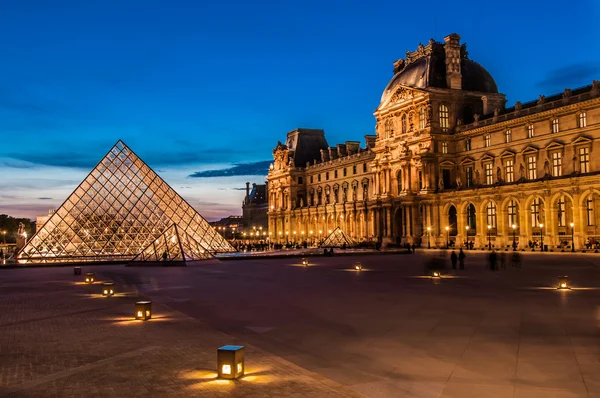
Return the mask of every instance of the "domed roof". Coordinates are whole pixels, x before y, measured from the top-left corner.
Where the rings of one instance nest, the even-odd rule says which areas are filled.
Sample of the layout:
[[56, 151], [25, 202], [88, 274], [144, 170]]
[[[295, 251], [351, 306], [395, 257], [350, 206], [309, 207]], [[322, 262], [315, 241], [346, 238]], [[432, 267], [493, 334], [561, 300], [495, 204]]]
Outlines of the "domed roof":
[[[404, 66], [403, 61], [398, 64], [404, 67], [396, 73], [385, 89], [381, 99], [382, 102], [390, 95], [394, 92], [397, 86], [405, 86], [423, 89], [432, 88], [438, 88], [447, 89], [445, 53], [442, 43], [434, 43], [428, 47], [427, 55], [421, 56]], [[494, 80], [488, 71], [476, 62], [469, 59], [465, 55], [461, 60], [462, 90], [483, 92], [488, 93], [498, 93], [498, 89]]]

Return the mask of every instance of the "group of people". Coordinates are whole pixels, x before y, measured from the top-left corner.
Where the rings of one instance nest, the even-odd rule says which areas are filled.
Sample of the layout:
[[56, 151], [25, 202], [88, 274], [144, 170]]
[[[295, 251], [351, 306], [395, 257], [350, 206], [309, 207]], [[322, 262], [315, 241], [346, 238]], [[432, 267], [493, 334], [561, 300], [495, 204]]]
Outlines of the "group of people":
[[[500, 269], [506, 269], [508, 253], [500, 251], [499, 253], [494, 250], [488, 254], [488, 261], [490, 270], [495, 271]], [[461, 247], [458, 253], [458, 255], [454, 249], [450, 254], [450, 258], [452, 269], [457, 269], [457, 263], [458, 265], [458, 269], [465, 269], [465, 261], [466, 255]], [[512, 268], [521, 268], [521, 254], [517, 251], [510, 252], [510, 260]]]

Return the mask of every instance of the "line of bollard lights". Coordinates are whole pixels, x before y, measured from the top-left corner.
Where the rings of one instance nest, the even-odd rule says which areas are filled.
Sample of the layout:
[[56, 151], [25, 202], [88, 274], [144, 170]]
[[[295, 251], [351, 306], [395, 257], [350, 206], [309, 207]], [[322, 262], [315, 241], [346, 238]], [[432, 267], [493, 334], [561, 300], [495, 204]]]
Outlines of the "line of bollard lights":
[[[245, 371], [245, 363], [244, 346], [234, 345], [226, 345], [217, 349], [217, 373], [219, 378], [226, 379], [237, 379], [243, 376]], [[149, 300], [135, 301], [134, 315], [136, 320], [147, 321], [152, 318], [152, 301]], [[112, 297], [115, 293], [114, 282], [102, 282], [101, 293], [103, 297]], [[85, 273], [84, 282], [87, 284], [94, 284], [96, 275], [92, 272]], [[81, 267], [74, 267], [74, 275], [79, 277], [82, 273]]]

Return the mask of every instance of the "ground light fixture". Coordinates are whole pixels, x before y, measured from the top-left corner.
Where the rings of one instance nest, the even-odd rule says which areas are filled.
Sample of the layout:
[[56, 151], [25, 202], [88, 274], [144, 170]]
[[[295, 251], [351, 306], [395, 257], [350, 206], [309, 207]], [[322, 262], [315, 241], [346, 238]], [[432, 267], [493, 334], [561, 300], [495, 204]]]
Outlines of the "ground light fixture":
[[218, 377], [224, 379], [237, 379], [243, 376], [245, 368], [244, 346], [232, 345], [225, 345], [217, 349], [217, 369]]
[[437, 270], [433, 270], [431, 276], [433, 278], [441, 278], [441, 272]]
[[306, 258], [302, 258], [302, 265], [304, 266], [308, 266], [309, 264], [308, 260]]
[[110, 297], [114, 295], [114, 283], [112, 282], [104, 282], [102, 288], [102, 296], [106, 297]]
[[362, 266], [361, 262], [355, 262], [354, 264], [354, 268], [355, 270], [360, 271], [362, 270]]
[[94, 273], [86, 273], [85, 276], [85, 283], [90, 284], [92, 284], [94, 281]]
[[568, 278], [568, 276], [559, 276], [558, 279], [558, 289], [561, 290], [566, 290], [570, 289]]
[[150, 301], [137, 301], [139, 302], [135, 302], [135, 319], [137, 320], [141, 320], [145, 321], [151, 319], [152, 313], [152, 302]]
[[81, 267], [74, 267], [74, 275], [81, 275], [82, 272]]

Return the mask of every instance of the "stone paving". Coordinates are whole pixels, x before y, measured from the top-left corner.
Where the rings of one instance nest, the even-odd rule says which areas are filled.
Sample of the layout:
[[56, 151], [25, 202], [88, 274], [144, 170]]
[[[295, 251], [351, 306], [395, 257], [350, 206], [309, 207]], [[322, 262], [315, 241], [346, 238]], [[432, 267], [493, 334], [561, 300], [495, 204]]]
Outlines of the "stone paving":
[[[122, 297], [98, 298], [99, 286], [77, 284], [71, 268], [0, 269], [0, 396], [236, 396], [281, 397], [286, 396], [459, 397], [600, 397], [600, 255], [560, 253], [522, 253], [523, 269], [486, 270], [484, 252], [467, 252], [467, 270], [447, 273], [440, 281], [423, 276], [425, 263], [438, 253], [433, 251], [409, 255], [378, 255], [350, 257], [311, 258], [309, 268], [302, 267], [299, 259], [260, 259], [229, 261], [188, 268], [90, 267], [100, 279], [114, 281]], [[225, 344], [245, 344], [247, 377], [233, 383], [215, 379], [216, 348]], [[131, 321], [134, 301], [141, 298], [152, 299], [155, 318], [148, 322]], [[557, 276], [568, 273], [574, 289], [564, 292], [556, 291]], [[365, 271], [357, 272], [350, 268], [355, 260], [361, 261]]]

